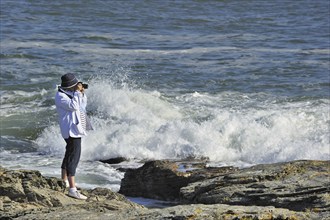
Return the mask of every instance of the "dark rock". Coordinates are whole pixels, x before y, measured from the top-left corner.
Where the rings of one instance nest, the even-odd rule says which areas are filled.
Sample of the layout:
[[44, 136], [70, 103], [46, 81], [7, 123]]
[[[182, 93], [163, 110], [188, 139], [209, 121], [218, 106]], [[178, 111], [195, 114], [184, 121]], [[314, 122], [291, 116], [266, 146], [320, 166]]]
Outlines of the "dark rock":
[[[11, 171], [0, 167], [0, 219], [37, 219], [35, 220], [48, 219], [56, 220], [65, 219], [114, 219], [118, 220], [137, 219], [153, 219], [157, 220], [170, 219], [184, 219], [205, 220], [224, 219], [228, 220], [251, 219], [269, 219], [286, 220], [290, 219], [309, 220], [330, 219], [330, 212], [322, 208], [318, 209], [314, 208], [305, 212], [298, 212], [281, 208], [276, 208], [272, 206], [242, 206], [218, 204], [206, 205], [201, 204], [187, 205], [181, 205], [159, 209], [146, 209], [145, 207], [129, 201], [122, 195], [103, 188], [96, 188], [92, 190], [86, 190], [82, 189], [81, 192], [89, 197], [86, 201], [77, 200], [67, 196], [63, 191], [64, 186], [62, 180], [55, 178], [43, 177], [38, 171], [20, 170]], [[149, 171], [158, 167], [166, 168], [175, 173], [177, 167], [176, 163], [158, 161], [149, 163]], [[243, 182], [249, 182], [251, 188], [258, 191], [267, 189], [268, 185], [263, 182], [259, 182], [253, 183], [254, 178], [242, 178]], [[210, 177], [210, 179], [203, 179], [205, 183], [216, 178], [218, 172], [212, 168], [208, 168], [209, 174], [198, 171], [199, 178], [203, 178]], [[222, 176], [228, 176], [228, 180], [234, 183], [241, 182], [232, 176], [235, 169], [225, 168], [222, 172]], [[293, 175], [289, 173], [293, 170], [304, 170], [291, 167], [287, 167], [286, 171], [276, 175], [275, 182], [280, 177]], [[317, 172], [310, 176], [310, 180], [317, 174], [322, 176], [325, 170], [316, 168]], [[192, 173], [181, 173], [178, 175], [186, 174], [187, 178], [197, 173], [196, 170], [191, 170]], [[270, 182], [274, 181], [273, 174], [261, 179], [271, 179]], [[248, 175], [248, 173], [243, 174], [238, 171], [237, 176], [242, 177]], [[218, 182], [212, 182], [213, 186], [209, 185], [209, 189], [214, 188]], [[310, 189], [302, 188], [297, 193]], [[317, 195], [319, 191], [315, 188], [312, 189], [317, 190], [315, 194]], [[329, 200], [325, 196], [324, 201]], [[277, 190], [282, 190], [280, 186]]]
[[169, 161], [149, 161], [151, 162], [146, 162], [143, 166], [137, 169], [129, 169], [125, 174], [125, 176], [121, 183], [121, 187], [119, 192], [127, 196], [138, 197], [142, 197], [158, 199], [163, 200], [177, 200], [179, 197], [180, 188], [187, 185], [189, 182], [189, 174], [182, 173], [177, 171], [178, 167], [177, 164]]
[[310, 210], [329, 211], [330, 203], [329, 161], [296, 161], [290, 162], [273, 164], [259, 165], [244, 169], [239, 170], [235, 172], [192, 183], [187, 186], [182, 188], [180, 194], [182, 202], [189, 203], [195, 203], [214, 204], [218, 203], [236, 205], [248, 205], [271, 206], [279, 207], [299, 211]]
[[238, 169], [234, 167], [210, 168], [191, 169], [185, 164], [183, 168], [181, 162], [165, 161], [152, 161], [137, 169], [131, 169], [127, 171], [121, 185], [120, 193], [130, 196], [169, 200], [175, 200], [185, 204], [197, 203], [210, 204], [217, 204], [270, 206], [289, 209], [297, 211], [314, 210], [322, 212], [328, 212], [330, 205], [329, 161], [299, 161], [271, 164], [259, 165], [243, 169]]
[[190, 183], [198, 181], [204, 180], [223, 175], [232, 173], [237, 171], [239, 169], [236, 167], [230, 166], [226, 166], [224, 167], [206, 167], [202, 169], [196, 169], [188, 172], [190, 175]]
[[199, 163], [201, 162], [196, 163], [192, 161], [188, 164], [180, 161], [178, 162], [166, 160], [160, 161], [151, 161], [147, 162], [141, 167], [137, 169], [128, 169], [125, 174], [124, 178], [121, 183], [121, 187], [119, 192], [127, 196], [138, 197], [143, 197], [171, 201], [180, 199], [179, 198], [180, 189], [192, 182], [212, 178], [212, 177], [226, 174], [234, 172], [238, 168], [230, 167], [210, 168], [205, 168], [205, 164]]
[[110, 164], [118, 164], [125, 161], [128, 161], [128, 159], [123, 157], [118, 157], [116, 158], [112, 158], [104, 160], [100, 160], [100, 162]]

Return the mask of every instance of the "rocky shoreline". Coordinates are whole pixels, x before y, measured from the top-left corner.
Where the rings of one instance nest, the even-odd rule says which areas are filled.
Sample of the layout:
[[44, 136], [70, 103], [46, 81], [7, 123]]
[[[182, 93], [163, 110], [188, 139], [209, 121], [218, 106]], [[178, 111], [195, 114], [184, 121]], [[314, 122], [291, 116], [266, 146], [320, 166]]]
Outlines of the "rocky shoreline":
[[[42, 176], [39, 171], [25, 170], [10, 170], [0, 167], [0, 219], [105, 219], [178, 219], [237, 219], [330, 219], [330, 161], [317, 161], [305, 160], [271, 164], [264, 164], [242, 169], [234, 167], [207, 167], [204, 162], [160, 160], [146, 162], [140, 169], [127, 169], [119, 193], [113, 192], [109, 189], [97, 188], [90, 190], [81, 190], [89, 198], [85, 201], [77, 200], [67, 196], [65, 186], [61, 179]], [[176, 202], [180, 205], [164, 208], [148, 208], [130, 201], [124, 196], [142, 197]]]

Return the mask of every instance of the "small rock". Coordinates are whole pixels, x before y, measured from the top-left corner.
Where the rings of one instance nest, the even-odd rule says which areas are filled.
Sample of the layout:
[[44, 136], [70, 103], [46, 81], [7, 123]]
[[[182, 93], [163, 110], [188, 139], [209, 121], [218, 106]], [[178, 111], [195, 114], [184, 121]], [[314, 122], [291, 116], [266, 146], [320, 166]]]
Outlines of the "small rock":
[[128, 161], [128, 159], [123, 157], [118, 157], [116, 158], [112, 158], [104, 160], [100, 160], [100, 162], [110, 164], [118, 164], [125, 161]]

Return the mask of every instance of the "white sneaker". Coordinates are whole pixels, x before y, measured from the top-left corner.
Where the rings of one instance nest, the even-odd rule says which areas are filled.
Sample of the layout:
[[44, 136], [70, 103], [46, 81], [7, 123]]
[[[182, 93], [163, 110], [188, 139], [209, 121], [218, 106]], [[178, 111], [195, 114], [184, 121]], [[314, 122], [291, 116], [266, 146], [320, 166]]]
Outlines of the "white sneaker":
[[73, 192], [69, 190], [68, 196], [78, 199], [82, 200], [86, 200], [88, 198], [82, 194], [79, 193], [79, 191], [73, 191]]

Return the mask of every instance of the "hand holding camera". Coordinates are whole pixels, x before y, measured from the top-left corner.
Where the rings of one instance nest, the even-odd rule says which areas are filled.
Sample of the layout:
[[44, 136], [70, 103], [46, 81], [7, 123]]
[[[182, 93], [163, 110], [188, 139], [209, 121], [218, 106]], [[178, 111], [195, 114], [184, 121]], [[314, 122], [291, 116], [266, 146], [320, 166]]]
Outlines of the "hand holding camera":
[[84, 90], [87, 89], [88, 89], [88, 84], [82, 83], [83, 82], [78, 82], [76, 89], [77, 90], [83, 93], [84, 93]]

